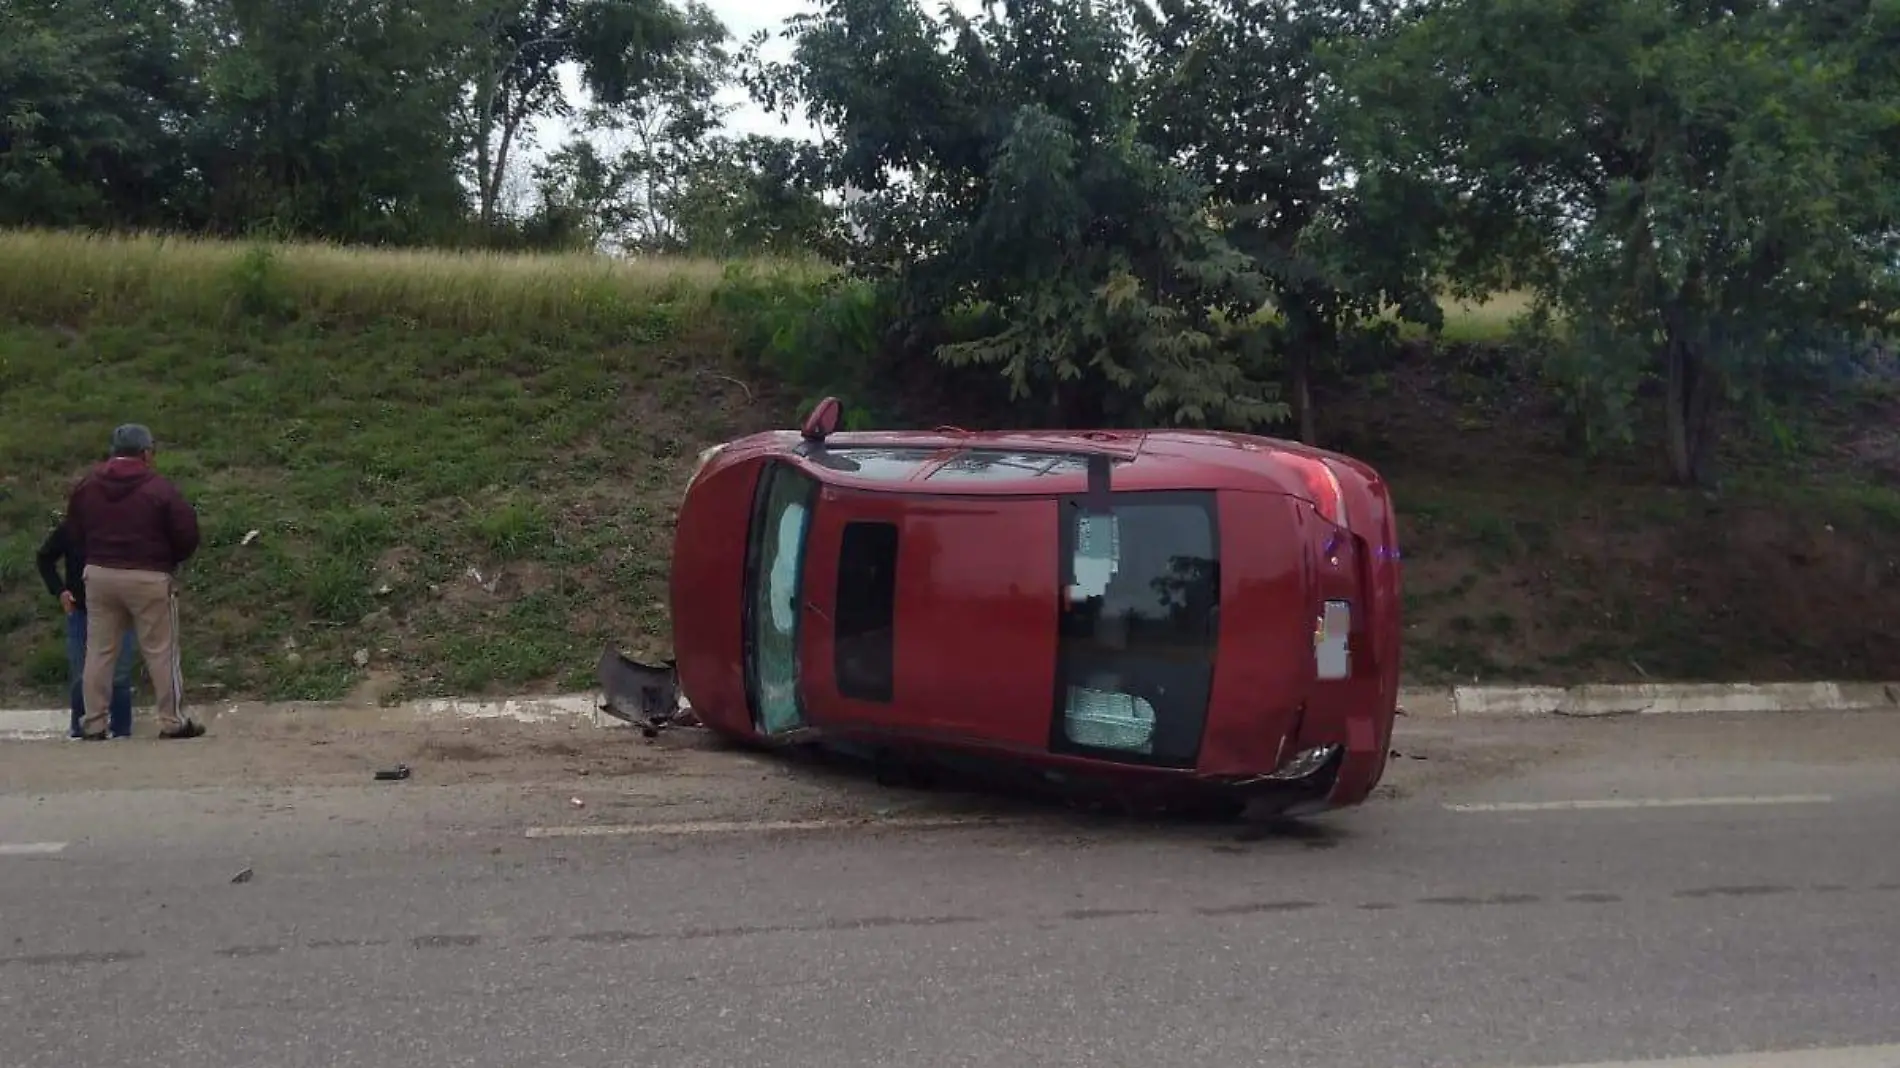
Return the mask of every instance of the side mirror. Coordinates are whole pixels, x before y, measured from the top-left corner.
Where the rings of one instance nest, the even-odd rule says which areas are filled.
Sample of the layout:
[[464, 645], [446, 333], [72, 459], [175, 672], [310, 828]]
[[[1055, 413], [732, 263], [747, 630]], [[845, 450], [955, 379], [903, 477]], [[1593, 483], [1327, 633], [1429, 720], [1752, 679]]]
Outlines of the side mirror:
[[819, 401], [807, 416], [801, 429], [801, 434], [804, 439], [815, 443], [821, 443], [840, 426], [842, 414], [842, 404], [838, 398], [828, 396]]

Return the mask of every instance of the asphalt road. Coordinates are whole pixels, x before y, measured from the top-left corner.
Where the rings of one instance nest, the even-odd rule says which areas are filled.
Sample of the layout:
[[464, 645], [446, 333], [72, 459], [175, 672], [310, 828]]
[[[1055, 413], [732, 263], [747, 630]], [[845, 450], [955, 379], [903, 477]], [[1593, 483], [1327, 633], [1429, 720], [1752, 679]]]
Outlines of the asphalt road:
[[686, 1066], [1431, 1066], [1493, 1068], [1687, 1060], [1720, 1068], [1900, 1068], [1900, 715], [1866, 714], [1404, 724], [1388, 788], [1365, 808], [1270, 832], [1084, 816], [1003, 800], [888, 790], [854, 776], [703, 749], [565, 736], [480, 758], [481, 776], [421, 763], [408, 783], [371, 784], [363, 769], [321, 763], [268, 785], [238, 774], [315, 743], [307, 731], [274, 740], [228, 732], [191, 743], [0, 743], [0, 1064], [3, 1068]]

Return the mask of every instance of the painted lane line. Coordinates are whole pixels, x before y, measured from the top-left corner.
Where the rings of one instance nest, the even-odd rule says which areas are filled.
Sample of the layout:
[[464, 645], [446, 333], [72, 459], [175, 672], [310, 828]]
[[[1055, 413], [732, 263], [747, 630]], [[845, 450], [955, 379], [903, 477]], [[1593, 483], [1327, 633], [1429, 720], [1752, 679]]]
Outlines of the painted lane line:
[[886, 828], [899, 829], [921, 829], [975, 826], [1006, 826], [1008, 821], [981, 818], [932, 817], [902, 819], [832, 819], [741, 821], [700, 821], [671, 823], [530, 827], [524, 832], [527, 838], [627, 837], [676, 837], [744, 833]]
[[1802, 795], [1581, 800], [1536, 802], [1503, 802], [1448, 804], [1444, 806], [1449, 811], [1465, 813], [1650, 809], [1706, 807], [1761, 806], [1807, 804], [1825, 804], [1835, 802], [1832, 795]]
[[27, 843], [0, 843], [0, 856], [28, 856], [53, 855], [64, 851], [69, 843], [63, 842], [31, 842]]
[[1603, 1062], [1553, 1066], [1548, 1068], [1900, 1068], [1900, 1044], [1889, 1045], [1778, 1051], [1722, 1056], [1690, 1057], [1652, 1060]]

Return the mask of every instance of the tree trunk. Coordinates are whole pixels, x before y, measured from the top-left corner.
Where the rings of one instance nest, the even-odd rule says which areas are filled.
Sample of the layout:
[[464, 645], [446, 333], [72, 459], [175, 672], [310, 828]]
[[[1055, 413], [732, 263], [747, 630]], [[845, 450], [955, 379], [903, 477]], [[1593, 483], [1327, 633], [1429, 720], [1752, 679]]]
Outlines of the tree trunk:
[[477, 86], [473, 136], [476, 154], [476, 189], [478, 201], [478, 216], [485, 229], [490, 220], [492, 209], [489, 178], [492, 169], [491, 164], [495, 96], [498, 91], [498, 78], [492, 69], [485, 69]]
[[1290, 357], [1289, 362], [1292, 379], [1293, 405], [1298, 422], [1299, 441], [1308, 445], [1317, 445], [1316, 414], [1311, 389], [1311, 363], [1308, 351], [1303, 347], [1297, 347]]
[[484, 199], [482, 216], [484, 225], [492, 226], [494, 221], [507, 169], [512, 144], [523, 117], [514, 110], [503, 119], [499, 146], [494, 157], [492, 183]]
[[1673, 331], [1667, 339], [1667, 363], [1666, 428], [1670, 475], [1675, 482], [1682, 486], [1709, 487], [1713, 481], [1713, 450], [1715, 435], [1713, 424], [1714, 399], [1717, 383], [1704, 346]]

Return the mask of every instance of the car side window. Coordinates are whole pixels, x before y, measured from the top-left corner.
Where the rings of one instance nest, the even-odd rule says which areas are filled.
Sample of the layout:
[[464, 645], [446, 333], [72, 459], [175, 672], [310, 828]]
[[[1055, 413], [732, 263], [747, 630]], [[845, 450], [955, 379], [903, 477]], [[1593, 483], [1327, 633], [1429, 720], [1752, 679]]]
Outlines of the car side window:
[[840, 694], [846, 698], [887, 703], [894, 698], [894, 632], [899, 531], [895, 523], [856, 521], [845, 524], [841, 540], [835, 615], [835, 671]]

